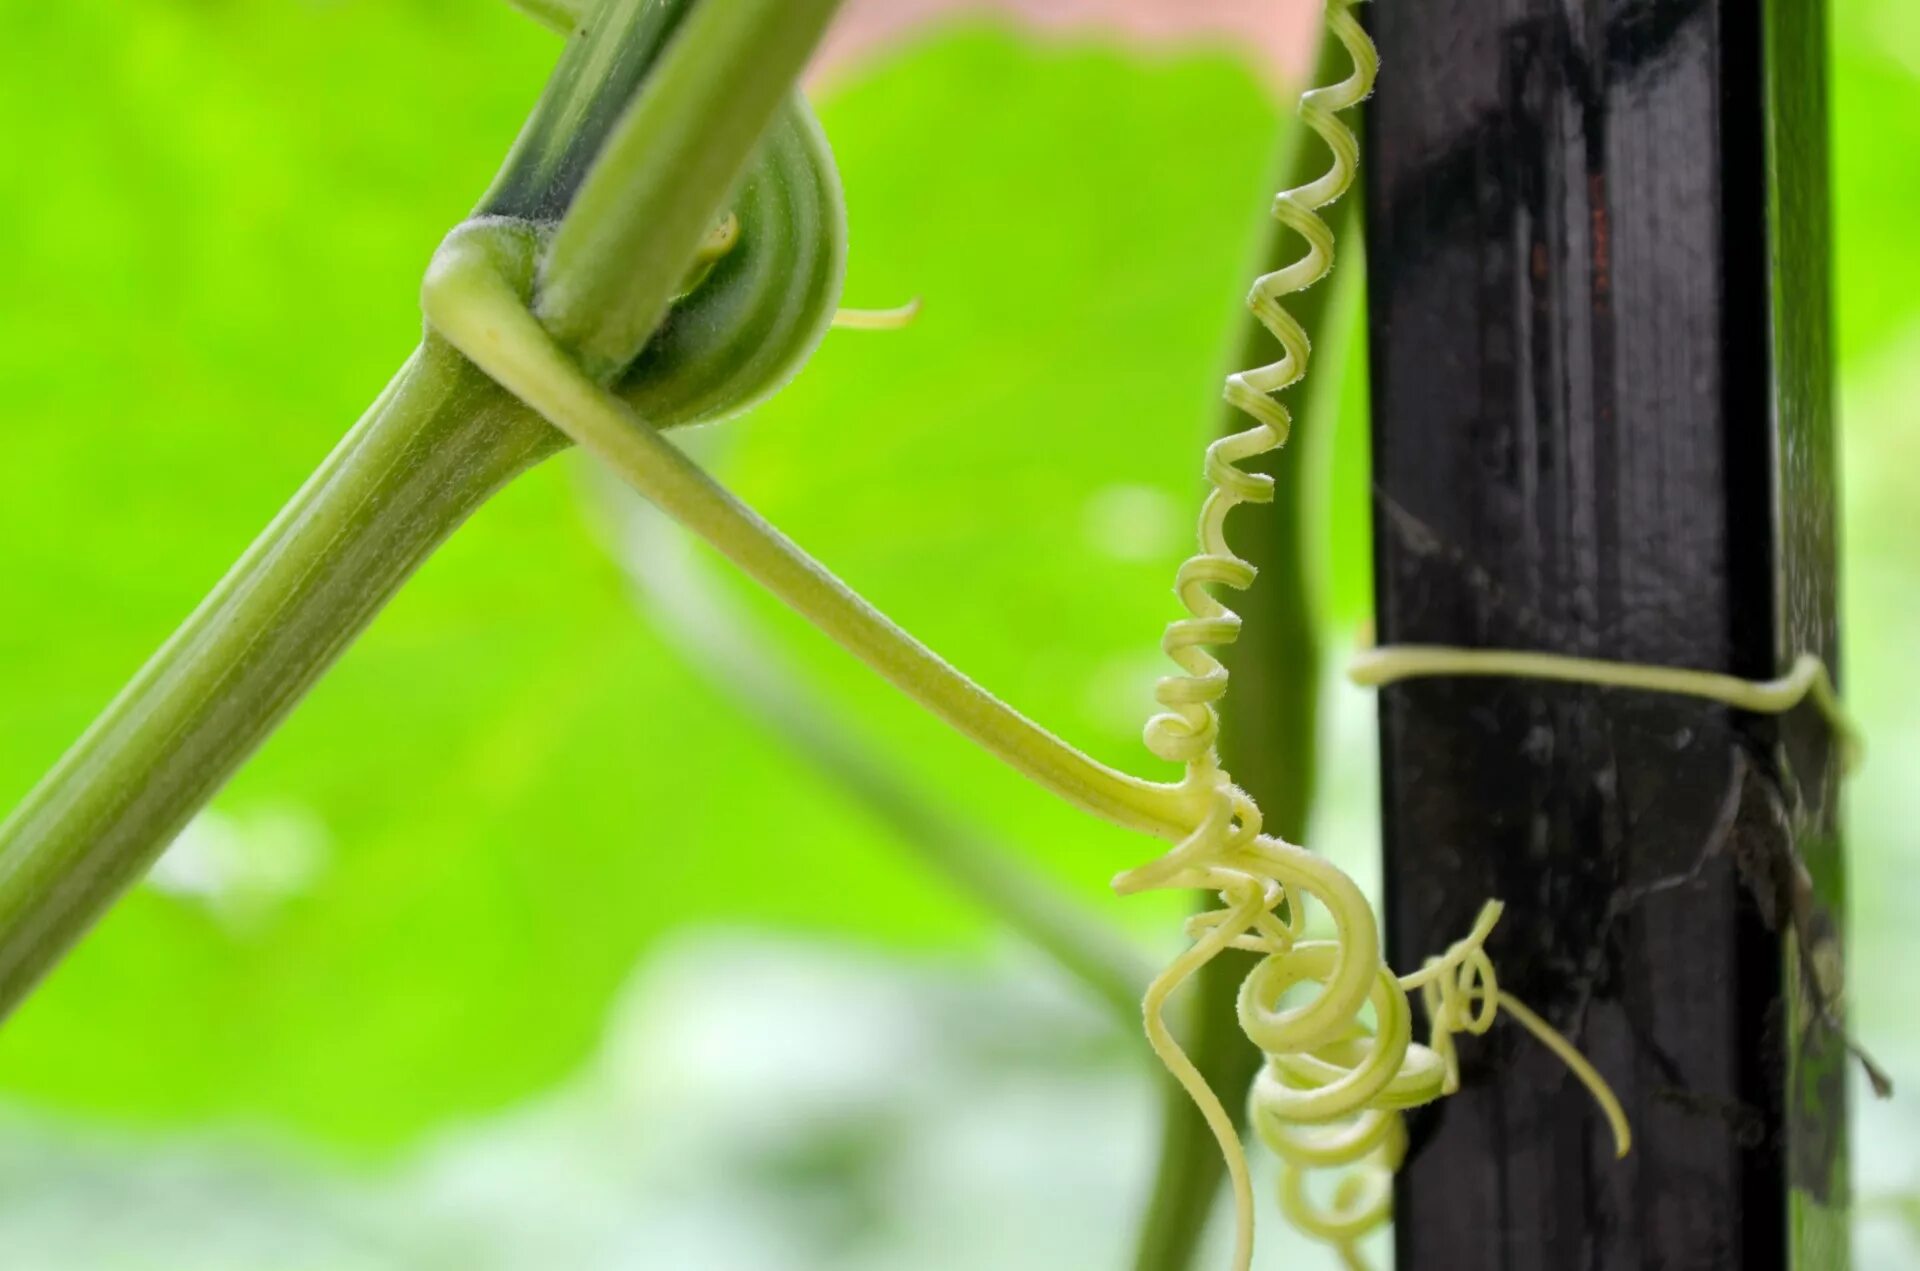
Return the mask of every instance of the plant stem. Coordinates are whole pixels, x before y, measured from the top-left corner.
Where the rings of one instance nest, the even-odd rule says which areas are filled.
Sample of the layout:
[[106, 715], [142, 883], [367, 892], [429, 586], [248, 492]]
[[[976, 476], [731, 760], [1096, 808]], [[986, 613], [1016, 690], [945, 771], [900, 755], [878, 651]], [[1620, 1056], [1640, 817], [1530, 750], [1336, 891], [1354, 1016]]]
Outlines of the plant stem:
[[808, 691], [795, 671], [768, 642], [754, 637], [752, 616], [729, 602], [691, 551], [691, 543], [664, 515], [609, 476], [602, 479], [611, 550], [664, 635], [703, 677], [880, 821], [927, 868], [1038, 947], [1114, 1011], [1125, 1027], [1136, 1025], [1143, 993], [1152, 973], [1138, 949], [1034, 871], [931, 802], [875, 746], [838, 721], [833, 709]]
[[[1293, 442], [1259, 462], [1274, 478], [1273, 505], [1245, 514], [1237, 550], [1261, 570], [1256, 585], [1230, 603], [1245, 621], [1240, 640], [1223, 652], [1234, 686], [1222, 709], [1220, 747], [1227, 766], [1262, 808], [1269, 831], [1291, 843], [1305, 840], [1314, 792], [1322, 660], [1319, 628], [1324, 490], [1348, 334], [1358, 307], [1360, 272], [1349, 255], [1346, 270], [1291, 301], [1290, 309], [1310, 332], [1320, 332]], [[1169, 1081], [1165, 1089], [1157, 1171], [1136, 1246], [1135, 1271], [1185, 1271], [1193, 1263], [1225, 1171], [1213, 1134], [1186, 1091]], [[1253, 955], [1229, 950], [1196, 973], [1185, 1009], [1187, 1055], [1239, 1124], [1261, 1057], [1238, 1026], [1237, 1001], [1240, 985], [1255, 964]], [[1284, 190], [1320, 175], [1326, 152], [1302, 129], [1290, 127], [1279, 166]], [[1271, 360], [1272, 337], [1259, 320], [1246, 321], [1233, 365], [1236, 369]], [[1300, 255], [1298, 239], [1276, 222], [1261, 249], [1260, 273], [1276, 270]], [[1351, 197], [1332, 213], [1341, 244], [1357, 243], [1359, 200]], [[1337, 47], [1323, 53], [1314, 83], [1329, 83], [1344, 72]], [[1221, 426], [1229, 434], [1245, 427], [1245, 416], [1229, 405]], [[1202, 911], [1218, 907], [1210, 894], [1198, 903]]]
[[[353, 431], [223, 581], [0, 828], [0, 1016], [9, 1012], [219, 788], [438, 544], [496, 489], [567, 441], [439, 340], [430, 337]], [[528, 216], [566, 211], [576, 188], [592, 193], [589, 207], [568, 212], [573, 245], [555, 276], [563, 288], [548, 306], [557, 321], [603, 355], [627, 346], [629, 360], [651, 331], [635, 314], [659, 315], [809, 49], [837, 0], [702, 0], [684, 23], [689, 0], [607, 0], [566, 54], [481, 209]], [[647, 152], [652, 128], [678, 157], [669, 163]], [[666, 79], [657, 91], [645, 72], [657, 62]], [[589, 285], [595, 271], [619, 279], [618, 286]]]
[[215, 792], [439, 543], [494, 490], [562, 445], [564, 440], [437, 340], [417, 351], [366, 415], [223, 580], [0, 828], [0, 1013], [16, 1003]]
[[[590, 377], [603, 383], [633, 360], [660, 322], [698, 244], [715, 223], [780, 102], [786, 98], [840, 0], [708, 0], [693, 6], [574, 197], [542, 263], [536, 314], [557, 343], [573, 355]], [[745, 74], [716, 74], [719, 68], [743, 68]]]
[[[664, 170], [644, 141], [676, 144], [657, 103], [676, 100], [684, 110], [706, 100], [714, 121], [733, 120], [749, 99], [769, 118], [783, 98], [779, 93], [739, 94], [723, 102], [683, 65], [750, 52], [777, 68], [793, 65], [793, 42], [819, 33], [838, 0], [728, 0], [742, 11], [774, 5], [783, 17], [753, 26], [709, 15], [716, 5], [695, 8], [668, 42], [640, 97], [622, 119], [542, 259], [538, 298], [530, 312], [518, 287], [520, 248], [495, 235], [449, 239], [431, 266], [421, 294], [429, 322], [477, 364], [686, 528], [703, 537], [767, 589], [904, 692], [1025, 775], [1099, 817], [1174, 841], [1199, 824], [1204, 796], [1180, 784], [1144, 781], [1093, 760], [988, 693], [881, 613], [709, 477], [623, 401], [607, 392], [609, 359], [633, 357], [622, 315], [662, 312], [684, 272], [619, 265], [618, 251], [640, 252], [683, 235], [689, 257], [738, 179], [738, 169], [689, 152], [671, 225], [642, 215], [650, 185]], [[529, 130], [508, 167], [514, 172], [556, 172], [557, 150]], [[503, 178], [483, 206], [519, 209], [519, 175]], [[552, 109], [570, 117], [583, 112], [564, 67]], [[635, 16], [663, 30], [659, 9], [632, 9]]]
[[1150, 782], [1102, 765], [982, 689], [866, 601], [715, 481], [626, 405], [590, 379], [526, 309], [511, 285], [510, 247], [496, 240], [474, 238], [442, 247], [422, 292], [430, 322], [467, 356], [681, 525], [708, 541], [757, 582], [901, 690], [1024, 775], [1085, 810], [1119, 825], [1174, 840], [1185, 837], [1201, 819], [1205, 794], [1184, 785]]

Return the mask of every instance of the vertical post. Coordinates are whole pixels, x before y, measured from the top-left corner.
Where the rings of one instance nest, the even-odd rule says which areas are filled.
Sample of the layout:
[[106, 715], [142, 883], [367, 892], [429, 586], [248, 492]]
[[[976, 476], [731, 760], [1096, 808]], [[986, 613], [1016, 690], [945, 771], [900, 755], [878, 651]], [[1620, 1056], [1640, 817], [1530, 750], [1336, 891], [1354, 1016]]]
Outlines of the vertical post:
[[[1833, 438], [1829, 382], [1823, 0], [1426, 0], [1370, 6], [1385, 69], [1368, 124], [1378, 640], [1537, 650], [1771, 678], [1806, 650], [1835, 663]], [[1508, 902], [1490, 949], [1504, 985], [1568, 1033], [1618, 1089], [1637, 1133], [1633, 1156], [1616, 1163], [1603, 1121], [1559, 1063], [1514, 1028], [1463, 1045], [1464, 1093], [1412, 1119], [1412, 1153], [1399, 1185], [1397, 1243], [1401, 1269], [1845, 1266], [1845, 1047], [1820, 1008], [1839, 980], [1838, 755], [1815, 713], [1759, 719], [1694, 700], [1510, 679], [1431, 680], [1387, 687], [1381, 703], [1388, 925], [1395, 964], [1410, 967], [1464, 933], [1484, 899]]]

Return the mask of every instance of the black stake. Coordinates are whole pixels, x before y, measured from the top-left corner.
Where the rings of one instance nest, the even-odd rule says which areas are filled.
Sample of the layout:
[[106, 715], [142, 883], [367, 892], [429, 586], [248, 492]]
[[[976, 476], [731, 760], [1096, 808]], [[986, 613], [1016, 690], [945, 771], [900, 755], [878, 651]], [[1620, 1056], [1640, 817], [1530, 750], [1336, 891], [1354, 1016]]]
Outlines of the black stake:
[[[1772, 677], [1807, 649], [1835, 664], [1835, 562], [1823, 0], [1428, 0], [1371, 6], [1385, 68], [1369, 122], [1378, 640], [1535, 650]], [[1846, 1265], [1845, 1049], [1838, 1032], [1840, 871], [1836, 750], [1812, 709], [1775, 720], [1638, 692], [1479, 678], [1413, 681], [1384, 689], [1381, 708], [1390, 945], [1403, 970], [1460, 936], [1489, 896], [1509, 903], [1490, 948], [1505, 986], [1567, 1032], [1617, 1088], [1637, 1133], [1633, 1156], [1616, 1163], [1604, 1122], [1563, 1066], [1512, 1026], [1465, 1045], [1465, 1093], [1412, 1121], [1413, 1152], [1398, 1189], [1398, 1252], [1402, 1271], [1478, 1268], [1834, 1268]]]

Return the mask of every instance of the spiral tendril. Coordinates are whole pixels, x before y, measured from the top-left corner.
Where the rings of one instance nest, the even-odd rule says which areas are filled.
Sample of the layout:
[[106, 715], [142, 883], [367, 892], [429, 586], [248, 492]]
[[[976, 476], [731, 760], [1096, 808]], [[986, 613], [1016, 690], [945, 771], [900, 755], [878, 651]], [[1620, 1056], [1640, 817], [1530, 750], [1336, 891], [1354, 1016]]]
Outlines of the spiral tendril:
[[[1292, 415], [1274, 395], [1302, 380], [1312, 352], [1308, 333], [1282, 302], [1323, 280], [1334, 266], [1335, 235], [1317, 213], [1349, 191], [1359, 166], [1358, 140], [1338, 117], [1370, 94], [1379, 61], [1348, 0], [1326, 0], [1326, 30], [1352, 57], [1352, 74], [1302, 97], [1301, 119], [1327, 145], [1332, 161], [1322, 177], [1276, 196], [1272, 215], [1305, 242], [1302, 256], [1254, 283], [1249, 307], [1282, 346], [1279, 360], [1229, 377], [1224, 394], [1254, 425], [1209, 447], [1197, 552], [1180, 567], [1175, 588], [1189, 616], [1170, 625], [1162, 645], [1181, 673], [1161, 680], [1144, 741], [1155, 754], [1186, 768], [1178, 786], [1141, 781], [1096, 763], [997, 701], [886, 619], [662, 440], [657, 429], [736, 411], [785, 380], [822, 332], [840, 286], [841, 209], [828, 151], [804, 112], [789, 109], [763, 143], [761, 193], [715, 227], [682, 284], [683, 309], [764, 300], [780, 339], [764, 339], [765, 324], [668, 322], [610, 390], [583, 371], [530, 310], [539, 228], [504, 217], [482, 217], [455, 231], [436, 255], [421, 293], [430, 326], [500, 385], [621, 474], [643, 496], [712, 543], [773, 592], [902, 688], [1034, 779], [1115, 822], [1179, 839], [1170, 851], [1114, 880], [1123, 895], [1162, 888], [1215, 892], [1221, 904], [1188, 922], [1189, 945], [1147, 988], [1143, 1011], [1149, 1044], [1196, 1104], [1223, 1152], [1236, 1204], [1235, 1267], [1246, 1271], [1252, 1260], [1253, 1204], [1247, 1159], [1232, 1117], [1166, 1026], [1165, 1005], [1193, 975], [1230, 947], [1262, 955], [1238, 993], [1238, 1023], [1265, 1058], [1250, 1097], [1250, 1123], [1281, 1160], [1280, 1205], [1292, 1222], [1358, 1265], [1358, 1242], [1388, 1217], [1392, 1176], [1407, 1147], [1399, 1113], [1458, 1089], [1457, 1033], [1485, 1033], [1503, 1008], [1555, 1050], [1600, 1098], [1626, 1150], [1625, 1120], [1598, 1076], [1559, 1034], [1500, 990], [1484, 946], [1502, 911], [1491, 901], [1467, 936], [1412, 976], [1396, 977], [1384, 962], [1376, 915], [1352, 879], [1327, 860], [1262, 832], [1262, 812], [1219, 763], [1217, 709], [1228, 688], [1228, 671], [1213, 651], [1238, 639], [1240, 620], [1212, 590], [1250, 588], [1256, 570], [1227, 544], [1224, 522], [1235, 506], [1272, 500], [1273, 481], [1239, 466], [1286, 443]], [[1431, 1022], [1427, 1044], [1415, 1044], [1409, 994], [1418, 991]], [[1328, 1200], [1310, 1195], [1307, 1179], [1318, 1169], [1342, 1172]], [[842, 325], [888, 326], [912, 316], [846, 313]], [[1331, 917], [1332, 938], [1308, 938], [1312, 902]], [[530, 10], [558, 12], [564, 0], [521, 0]]]
[[[1229, 376], [1224, 397], [1255, 423], [1212, 444], [1206, 454], [1207, 496], [1199, 516], [1198, 551], [1178, 568], [1175, 591], [1189, 615], [1170, 624], [1161, 647], [1182, 673], [1161, 679], [1143, 739], [1155, 756], [1186, 766], [1185, 785], [1208, 810], [1198, 826], [1162, 857], [1118, 876], [1113, 885], [1122, 895], [1167, 888], [1214, 891], [1222, 904], [1189, 920], [1190, 946], [1149, 986], [1144, 1005], [1148, 1038], [1158, 1057], [1192, 1097], [1221, 1146], [1236, 1202], [1235, 1266], [1245, 1271], [1252, 1257], [1252, 1194], [1246, 1157], [1232, 1118], [1164, 1023], [1164, 1004], [1202, 967], [1229, 947], [1263, 954], [1238, 995], [1238, 1022], [1266, 1059], [1251, 1091], [1249, 1113], [1254, 1132], [1280, 1159], [1280, 1207], [1298, 1229], [1330, 1245], [1349, 1266], [1362, 1265], [1357, 1243], [1390, 1216], [1392, 1176], [1406, 1150], [1400, 1112], [1454, 1092], [1460, 1086], [1455, 1034], [1487, 1032], [1503, 1006], [1565, 1059], [1599, 1099], [1626, 1151], [1625, 1119], [1603, 1080], [1551, 1027], [1500, 991], [1484, 945], [1502, 911], [1490, 901], [1467, 936], [1411, 976], [1397, 978], [1385, 964], [1375, 914], [1352, 878], [1323, 858], [1263, 833], [1260, 809], [1221, 766], [1218, 706], [1228, 690], [1228, 671], [1214, 651], [1237, 640], [1242, 621], [1211, 589], [1251, 587], [1257, 571], [1225, 539], [1225, 518], [1238, 505], [1272, 501], [1273, 480], [1239, 465], [1285, 445], [1293, 418], [1275, 395], [1306, 376], [1312, 341], [1282, 300], [1322, 281], [1334, 268], [1335, 234], [1318, 212], [1350, 191], [1360, 163], [1357, 138], [1339, 116], [1369, 96], [1378, 71], [1377, 53], [1346, 0], [1326, 0], [1326, 30], [1350, 54], [1353, 70], [1345, 80], [1304, 94], [1299, 115], [1331, 151], [1331, 164], [1322, 177], [1276, 196], [1272, 215], [1306, 242], [1303, 256], [1254, 283], [1248, 306], [1282, 346], [1277, 362]], [[1332, 919], [1333, 938], [1306, 940], [1308, 901], [1317, 901]], [[1409, 993], [1419, 991], [1431, 1030], [1426, 1045], [1414, 1043]], [[1314, 1170], [1342, 1171], [1328, 1201], [1310, 1196], [1307, 1177]], [[1287, 1004], [1302, 987], [1310, 990], [1305, 1002]]]

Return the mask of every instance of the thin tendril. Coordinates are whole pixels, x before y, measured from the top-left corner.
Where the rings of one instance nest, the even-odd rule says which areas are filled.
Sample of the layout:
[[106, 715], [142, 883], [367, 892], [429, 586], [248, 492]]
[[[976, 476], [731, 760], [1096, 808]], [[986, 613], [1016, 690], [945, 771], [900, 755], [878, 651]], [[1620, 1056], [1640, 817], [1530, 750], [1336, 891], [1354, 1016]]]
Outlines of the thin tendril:
[[[1242, 623], [1212, 590], [1250, 588], [1256, 570], [1227, 543], [1225, 521], [1235, 506], [1272, 500], [1273, 480], [1239, 466], [1284, 444], [1293, 424], [1290, 410], [1273, 396], [1305, 377], [1312, 349], [1308, 334], [1281, 301], [1322, 281], [1333, 267], [1337, 239], [1318, 211], [1347, 194], [1358, 170], [1359, 142], [1338, 116], [1369, 95], [1378, 67], [1377, 54], [1346, 0], [1327, 0], [1326, 29], [1352, 56], [1349, 78], [1303, 95], [1300, 118], [1326, 143], [1332, 162], [1324, 176], [1276, 197], [1272, 214], [1306, 244], [1299, 259], [1255, 282], [1249, 306], [1282, 346], [1279, 361], [1228, 377], [1225, 398], [1254, 420], [1254, 426], [1213, 443], [1204, 470], [1212, 489], [1201, 510], [1197, 553], [1180, 567], [1175, 590], [1190, 615], [1168, 627], [1162, 648], [1182, 673], [1161, 679], [1154, 693], [1162, 709], [1146, 725], [1144, 742], [1158, 757], [1187, 765], [1185, 784], [1211, 801], [1207, 818], [1168, 853], [1115, 879], [1118, 892], [1188, 887], [1219, 892], [1222, 907], [1188, 921], [1191, 945], [1149, 986], [1147, 1032], [1155, 1052], [1190, 1093], [1220, 1143], [1235, 1190], [1235, 1268], [1250, 1266], [1253, 1221], [1244, 1150], [1221, 1104], [1165, 1029], [1160, 1007], [1193, 973], [1228, 947], [1265, 954], [1242, 986], [1238, 1013], [1242, 1029], [1266, 1057], [1249, 1099], [1254, 1132], [1282, 1159], [1280, 1206], [1297, 1228], [1331, 1246], [1348, 1266], [1362, 1265], [1357, 1242], [1388, 1220], [1392, 1177], [1406, 1148], [1399, 1113], [1459, 1089], [1455, 1034], [1487, 1032], [1504, 1001], [1484, 946], [1502, 912], [1497, 901], [1487, 904], [1469, 935], [1413, 975], [1398, 980], [1385, 965], [1375, 915], [1355, 883], [1330, 862], [1262, 833], [1260, 809], [1219, 763], [1217, 706], [1228, 690], [1228, 671], [1213, 650], [1236, 641]], [[1346, 1170], [1327, 1205], [1309, 1198], [1304, 1176], [1313, 1169]], [[1324, 905], [1336, 929], [1332, 940], [1305, 940], [1307, 905], [1314, 899]], [[1589, 1063], [1572, 1065], [1620, 1128], [1619, 1105]], [[1523, 1007], [1515, 1016], [1562, 1057], [1578, 1052]], [[1419, 991], [1431, 1024], [1427, 1045], [1413, 1042], [1410, 991]], [[1302, 1005], [1280, 1005], [1300, 985], [1318, 990]]]
[[1588, 658], [1542, 652], [1416, 645], [1392, 645], [1361, 652], [1348, 667], [1349, 679], [1364, 687], [1378, 687], [1415, 678], [1452, 677], [1512, 677], [1619, 688], [1701, 698], [1753, 713], [1781, 714], [1810, 700], [1832, 730], [1840, 749], [1843, 770], [1856, 767], [1865, 749], [1861, 736], [1839, 699], [1825, 663], [1811, 652], [1799, 655], [1786, 674], [1771, 680], [1753, 681], [1722, 673]]
[[920, 297], [915, 297], [903, 305], [881, 309], [865, 309], [843, 308], [837, 311], [832, 321], [834, 329], [870, 331], [889, 331], [902, 329], [914, 323], [924, 307]]
[[[1200, 513], [1199, 552], [1182, 566], [1175, 587], [1191, 616], [1170, 626], [1163, 647], [1182, 672], [1155, 688], [1162, 710], [1146, 726], [1148, 748], [1187, 769], [1179, 784], [1148, 782], [1099, 764], [992, 697], [897, 627], [680, 454], [619, 398], [602, 389], [546, 331], [503, 265], [504, 240], [455, 236], [436, 257], [422, 295], [430, 325], [498, 383], [614, 469], [626, 482], [916, 699], [1030, 777], [1099, 816], [1174, 841], [1172, 850], [1114, 880], [1122, 894], [1170, 887], [1217, 892], [1222, 905], [1188, 924], [1193, 943], [1147, 987], [1143, 1011], [1149, 1044], [1201, 1111], [1221, 1148], [1234, 1187], [1236, 1268], [1252, 1262], [1253, 1214], [1248, 1163], [1233, 1120], [1165, 1024], [1165, 1006], [1190, 976], [1229, 947], [1264, 953], [1239, 995], [1239, 1025], [1267, 1057], [1251, 1096], [1251, 1124], [1282, 1159], [1281, 1204], [1292, 1221], [1358, 1265], [1357, 1241], [1387, 1218], [1391, 1175], [1406, 1147], [1398, 1113], [1458, 1089], [1453, 1034], [1485, 1032], [1504, 1003], [1483, 945], [1500, 914], [1491, 903], [1469, 936], [1403, 982], [1384, 965], [1376, 915], [1352, 879], [1328, 861], [1262, 832], [1262, 812], [1219, 763], [1217, 705], [1227, 690], [1227, 671], [1211, 650], [1236, 638], [1241, 621], [1210, 590], [1251, 586], [1255, 571], [1225, 541], [1225, 519], [1236, 505], [1271, 499], [1271, 481], [1238, 465], [1283, 444], [1293, 421], [1273, 395], [1305, 376], [1312, 345], [1281, 299], [1321, 282], [1333, 267], [1335, 236], [1317, 212], [1348, 192], [1357, 171], [1359, 144], [1337, 116], [1368, 96], [1378, 61], [1347, 0], [1328, 0], [1327, 28], [1354, 60], [1349, 78], [1304, 95], [1300, 114], [1333, 156], [1326, 175], [1275, 198], [1273, 215], [1307, 244], [1302, 258], [1256, 281], [1249, 305], [1283, 346], [1279, 361], [1229, 377], [1225, 397], [1254, 420], [1254, 426], [1210, 446], [1205, 471], [1214, 488]], [[1326, 1206], [1307, 1198], [1305, 1170], [1352, 1167]], [[1414, 1043], [1408, 993], [1418, 989], [1431, 1017], [1429, 1044]], [[1333, 921], [1334, 939], [1307, 941], [1307, 908], [1317, 899]], [[1522, 1006], [1514, 1016], [1561, 1054], [1572, 1048]], [[1318, 989], [1303, 1005], [1282, 1006], [1295, 986]], [[1574, 1070], [1598, 1092], [1605, 1085], [1583, 1060]]]
[[1587, 1088], [1604, 1113], [1615, 1139], [1617, 1158], [1624, 1158], [1631, 1149], [1632, 1139], [1631, 1128], [1623, 1108], [1609, 1085], [1588, 1060], [1557, 1030], [1511, 994], [1501, 991], [1497, 996], [1500, 1007], [1557, 1056]]

